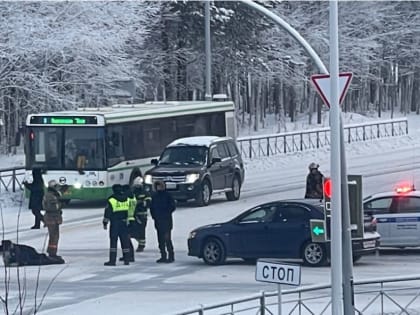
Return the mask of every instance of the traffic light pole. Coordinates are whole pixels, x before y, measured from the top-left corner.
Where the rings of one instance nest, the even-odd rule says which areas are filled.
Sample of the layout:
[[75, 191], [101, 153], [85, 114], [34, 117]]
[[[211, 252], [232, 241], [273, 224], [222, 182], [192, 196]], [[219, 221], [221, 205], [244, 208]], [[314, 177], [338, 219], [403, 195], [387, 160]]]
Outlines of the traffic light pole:
[[346, 155], [344, 143], [344, 132], [342, 120], [340, 116], [340, 142], [341, 164], [341, 176], [342, 210], [342, 239], [343, 261], [342, 273], [343, 279], [343, 301], [344, 315], [355, 315], [353, 284], [353, 262], [352, 251], [351, 228], [349, 196], [349, 191], [347, 171], [346, 160]]
[[330, 90], [330, 107], [331, 141], [331, 171], [332, 187], [331, 210], [331, 272], [332, 286], [331, 290], [332, 306], [332, 310], [331, 314], [338, 315], [343, 315], [342, 260], [342, 231], [341, 190], [341, 174], [340, 125], [339, 90], [339, 69], [338, 46], [338, 5], [337, 0], [330, 1], [329, 13], [330, 57], [330, 81], [331, 85]]

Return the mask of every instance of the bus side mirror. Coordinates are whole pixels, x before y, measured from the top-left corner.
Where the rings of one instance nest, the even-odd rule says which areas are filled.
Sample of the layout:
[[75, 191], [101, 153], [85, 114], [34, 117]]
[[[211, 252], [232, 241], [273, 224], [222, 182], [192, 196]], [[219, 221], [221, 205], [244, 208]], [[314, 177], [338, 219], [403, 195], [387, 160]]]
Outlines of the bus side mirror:
[[158, 160], [156, 159], [152, 159], [151, 161], [151, 165], [152, 164], [156, 166], [158, 165]]

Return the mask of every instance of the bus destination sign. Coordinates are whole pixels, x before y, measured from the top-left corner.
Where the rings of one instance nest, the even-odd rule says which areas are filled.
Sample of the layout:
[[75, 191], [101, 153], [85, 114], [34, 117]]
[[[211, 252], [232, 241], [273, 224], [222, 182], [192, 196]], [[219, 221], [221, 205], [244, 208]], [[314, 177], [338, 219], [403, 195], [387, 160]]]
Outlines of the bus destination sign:
[[51, 125], [96, 125], [98, 124], [96, 116], [41, 116], [32, 116], [31, 119], [30, 123], [32, 124]]

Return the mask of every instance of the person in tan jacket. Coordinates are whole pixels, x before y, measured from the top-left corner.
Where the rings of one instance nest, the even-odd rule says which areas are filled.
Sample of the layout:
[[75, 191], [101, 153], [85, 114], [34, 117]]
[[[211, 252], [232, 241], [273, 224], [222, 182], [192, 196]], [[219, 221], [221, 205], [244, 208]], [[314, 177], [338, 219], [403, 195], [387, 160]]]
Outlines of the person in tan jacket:
[[61, 257], [57, 255], [57, 250], [59, 238], [59, 225], [63, 223], [62, 216], [62, 212], [63, 204], [61, 200], [61, 193], [59, 189], [59, 186], [55, 180], [50, 180], [48, 183], [48, 187], [43, 199], [43, 209], [45, 210], [44, 219], [45, 226], [48, 228], [49, 238], [47, 252], [50, 257], [61, 258]]

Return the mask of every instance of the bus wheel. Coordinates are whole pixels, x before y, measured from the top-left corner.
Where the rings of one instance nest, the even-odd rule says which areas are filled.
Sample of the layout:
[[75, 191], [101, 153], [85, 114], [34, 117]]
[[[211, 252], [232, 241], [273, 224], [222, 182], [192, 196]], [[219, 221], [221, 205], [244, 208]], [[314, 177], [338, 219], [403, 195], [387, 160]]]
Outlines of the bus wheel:
[[208, 180], [204, 180], [202, 184], [201, 185], [200, 189], [196, 198], [196, 203], [197, 201], [198, 206], [206, 206], [209, 204], [211, 197], [211, 188]]
[[132, 186], [133, 182], [136, 177], [142, 177], [142, 174], [139, 168], [138, 169], [137, 167], [133, 169], [131, 173], [129, 181], [129, 185]]

